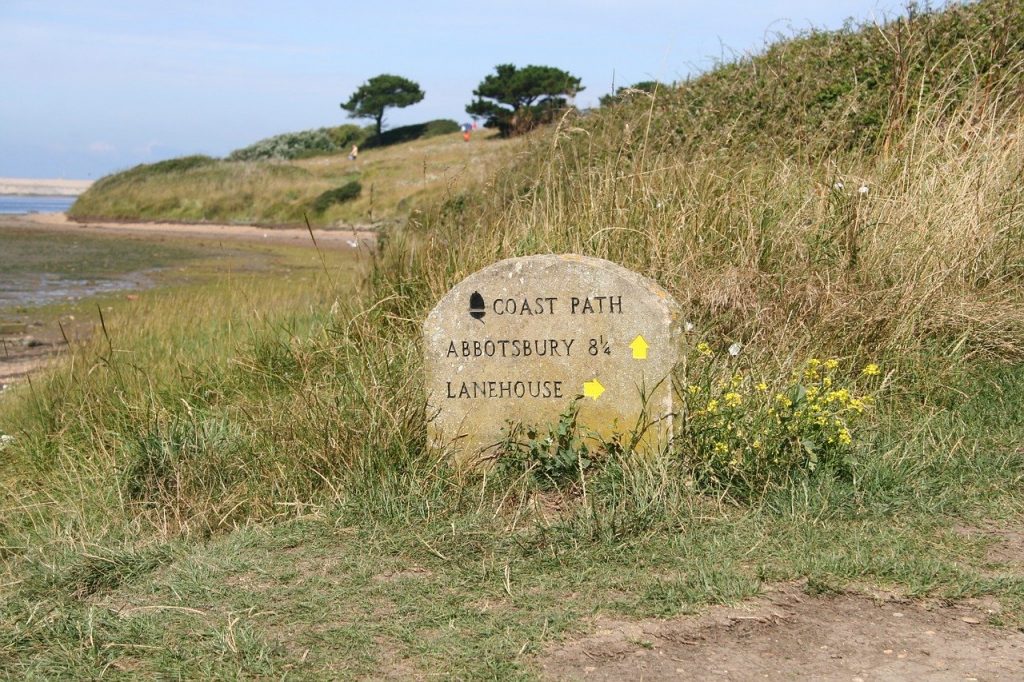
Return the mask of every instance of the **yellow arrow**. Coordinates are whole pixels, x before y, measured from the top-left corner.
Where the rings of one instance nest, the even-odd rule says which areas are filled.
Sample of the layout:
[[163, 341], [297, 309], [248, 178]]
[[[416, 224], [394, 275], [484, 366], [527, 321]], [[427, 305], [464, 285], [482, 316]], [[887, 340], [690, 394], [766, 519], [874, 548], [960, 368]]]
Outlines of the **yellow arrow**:
[[598, 398], [605, 390], [601, 383], [595, 378], [595, 379], [584, 383], [584, 396], [597, 400]]
[[633, 359], [643, 360], [647, 359], [648, 344], [642, 335], [638, 335], [629, 345], [632, 351], [632, 355]]

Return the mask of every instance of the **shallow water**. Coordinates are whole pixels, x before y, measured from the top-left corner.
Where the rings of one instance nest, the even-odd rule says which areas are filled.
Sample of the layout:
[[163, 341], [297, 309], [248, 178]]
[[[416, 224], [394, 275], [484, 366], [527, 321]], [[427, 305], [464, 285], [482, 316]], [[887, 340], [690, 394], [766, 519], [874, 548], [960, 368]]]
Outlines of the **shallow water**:
[[73, 196], [44, 196], [12, 195], [0, 195], [0, 214], [9, 215], [35, 213], [64, 212], [68, 210], [77, 198]]
[[152, 281], [142, 273], [133, 273], [126, 276], [97, 279], [74, 279], [48, 273], [40, 273], [26, 276], [22, 275], [7, 276], [0, 272], [0, 308], [38, 306], [65, 301], [73, 301], [91, 295], [146, 288], [152, 285]]

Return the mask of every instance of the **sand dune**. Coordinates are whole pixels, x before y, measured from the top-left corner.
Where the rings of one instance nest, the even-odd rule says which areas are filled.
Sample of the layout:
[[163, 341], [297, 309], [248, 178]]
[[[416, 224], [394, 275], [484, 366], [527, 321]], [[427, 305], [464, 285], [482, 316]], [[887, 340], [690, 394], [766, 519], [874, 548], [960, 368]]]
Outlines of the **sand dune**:
[[36, 179], [0, 177], [0, 195], [31, 195], [76, 196], [84, 192], [93, 182], [89, 180], [57, 179]]

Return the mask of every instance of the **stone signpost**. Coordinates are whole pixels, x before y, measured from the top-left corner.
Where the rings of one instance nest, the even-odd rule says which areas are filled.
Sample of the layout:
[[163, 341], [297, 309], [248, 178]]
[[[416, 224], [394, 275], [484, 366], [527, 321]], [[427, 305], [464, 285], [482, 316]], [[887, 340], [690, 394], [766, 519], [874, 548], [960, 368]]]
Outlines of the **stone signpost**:
[[456, 285], [434, 308], [424, 323], [424, 345], [430, 440], [464, 462], [486, 454], [499, 443], [510, 422], [542, 426], [553, 424], [574, 399], [580, 398], [578, 424], [605, 436], [634, 429], [646, 405], [646, 419], [655, 423], [644, 439], [650, 445], [660, 445], [670, 433], [674, 398], [669, 375], [679, 356], [681, 339], [681, 311], [670, 295], [653, 281], [608, 261], [575, 255], [541, 255], [504, 260], [475, 273]]

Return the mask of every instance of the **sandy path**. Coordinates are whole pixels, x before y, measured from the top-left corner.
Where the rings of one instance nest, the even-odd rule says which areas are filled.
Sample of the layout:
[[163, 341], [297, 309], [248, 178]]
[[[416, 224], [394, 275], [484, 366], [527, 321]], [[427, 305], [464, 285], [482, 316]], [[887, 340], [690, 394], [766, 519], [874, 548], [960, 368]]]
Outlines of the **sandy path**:
[[[16, 217], [19, 226], [58, 231], [80, 230], [108, 235], [167, 236], [282, 243], [296, 245], [312, 245], [309, 231], [303, 228], [269, 228], [241, 225], [141, 222], [90, 221], [80, 222], [69, 220], [65, 213], [42, 213]], [[361, 246], [372, 246], [376, 240], [376, 233], [369, 229], [314, 229], [312, 232], [318, 246], [328, 248], [357, 248]]]
[[871, 680], [1021, 680], [1024, 669], [1024, 635], [1019, 630], [987, 624], [1002, 610], [998, 602], [967, 600], [952, 604], [914, 601], [888, 596], [876, 598], [853, 594], [812, 596], [796, 584], [771, 587], [764, 596], [733, 607], [715, 606], [701, 615], [663, 619], [631, 620], [596, 617], [591, 634], [557, 643], [540, 656], [538, 663], [543, 678], [557, 680], [755, 680], [836, 680], [867, 682]]

